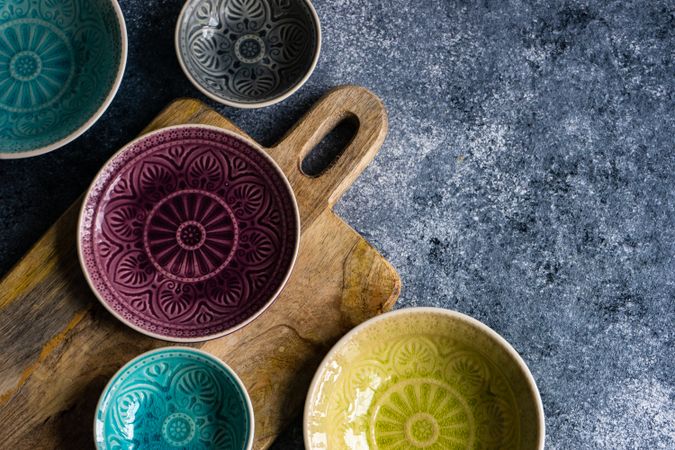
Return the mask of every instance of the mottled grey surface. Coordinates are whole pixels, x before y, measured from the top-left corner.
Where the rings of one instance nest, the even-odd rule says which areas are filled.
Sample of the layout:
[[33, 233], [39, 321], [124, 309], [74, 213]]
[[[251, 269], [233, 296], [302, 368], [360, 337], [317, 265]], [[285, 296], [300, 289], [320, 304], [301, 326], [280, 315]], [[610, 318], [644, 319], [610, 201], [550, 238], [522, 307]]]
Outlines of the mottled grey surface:
[[[674, 96], [675, 8], [671, 1], [457, 0], [316, 0], [325, 35], [323, 54], [316, 73], [299, 93], [276, 107], [251, 112], [218, 108], [266, 145], [274, 142], [327, 88], [344, 83], [364, 84], [383, 98], [390, 112], [391, 134], [376, 160], [338, 207], [338, 211], [393, 262], [405, 281], [400, 306], [437, 305], [471, 314], [500, 332], [523, 355], [539, 385], [547, 418], [547, 447], [557, 449], [675, 449], [675, 129]], [[131, 44], [128, 70], [119, 95], [104, 119], [82, 138], [56, 153], [26, 161], [0, 162], [0, 219], [4, 236], [0, 244], [0, 272], [6, 272], [53, 221], [85, 188], [99, 166], [176, 96], [198, 96], [180, 72], [173, 50], [172, 28], [181, 6], [181, 0], [120, 0], [128, 21]], [[277, 443], [276, 449], [302, 448], [300, 422]]]

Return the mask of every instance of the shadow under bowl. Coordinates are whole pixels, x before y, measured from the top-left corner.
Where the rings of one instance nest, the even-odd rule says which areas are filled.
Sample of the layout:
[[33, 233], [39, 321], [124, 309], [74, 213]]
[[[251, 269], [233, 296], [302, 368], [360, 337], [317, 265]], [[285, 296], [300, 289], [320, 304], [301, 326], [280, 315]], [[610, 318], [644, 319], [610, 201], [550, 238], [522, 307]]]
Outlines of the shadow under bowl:
[[220, 360], [207, 353], [190, 348], [171, 347], [148, 352], [134, 359], [117, 372], [103, 391], [97, 407], [94, 425], [95, 441], [98, 449], [126, 448], [195, 448], [229, 450], [251, 449], [254, 431], [253, 409], [244, 385], [234, 372]]
[[118, 90], [125, 69], [127, 50], [126, 29], [122, 12], [116, 0], [71, 0], [63, 2], [39, 0], [19, 2], [13, 1], [0, 2], [0, 159], [24, 158], [43, 154], [61, 147], [78, 137], [91, 127], [106, 110]]
[[534, 380], [522, 359], [506, 341], [485, 325], [463, 314], [435, 308], [412, 308], [389, 313], [368, 321], [345, 336], [326, 357], [315, 376], [306, 402], [304, 424], [305, 442], [308, 449], [329, 448], [333, 449], [376, 448], [382, 450], [398, 448], [414, 449], [491, 448], [527, 450], [540, 450], [544, 448], [544, 417], [542, 403]]
[[254, 108], [272, 105], [288, 97], [305, 83], [313, 71], [318, 61], [321, 44], [321, 35], [319, 19], [311, 3], [306, 0], [269, 1], [265, 0], [235, 0], [224, 2], [213, 0], [190, 0], [185, 5], [178, 21], [176, 32], [176, 47], [179, 61], [184, 71], [193, 84], [206, 95], [214, 100], [227, 105], [242, 108]]

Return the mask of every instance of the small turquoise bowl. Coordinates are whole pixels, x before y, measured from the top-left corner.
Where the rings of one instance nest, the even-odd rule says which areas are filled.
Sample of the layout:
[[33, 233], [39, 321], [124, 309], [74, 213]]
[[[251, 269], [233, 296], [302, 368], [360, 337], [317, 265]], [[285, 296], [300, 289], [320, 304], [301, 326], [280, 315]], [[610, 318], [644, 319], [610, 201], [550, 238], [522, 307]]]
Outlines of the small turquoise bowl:
[[97, 407], [94, 426], [95, 440], [98, 449], [160, 450], [173, 448], [215, 450], [251, 450], [253, 441], [254, 429], [253, 410], [250, 399], [242, 382], [228, 366], [210, 354], [190, 348], [178, 347], [169, 347], [146, 353], [132, 360], [115, 374], [104, 390]]
[[63, 146], [81, 135], [97, 121], [110, 104], [120, 85], [126, 64], [127, 40], [124, 19], [117, 0], [0, 0], [0, 159], [24, 158], [43, 154]]

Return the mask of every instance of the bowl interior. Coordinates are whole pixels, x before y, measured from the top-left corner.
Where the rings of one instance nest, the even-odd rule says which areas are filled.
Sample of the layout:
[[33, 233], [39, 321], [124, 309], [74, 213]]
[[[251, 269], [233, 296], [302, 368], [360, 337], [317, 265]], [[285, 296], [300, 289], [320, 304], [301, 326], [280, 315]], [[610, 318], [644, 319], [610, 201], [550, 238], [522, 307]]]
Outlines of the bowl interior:
[[407, 449], [497, 448], [506, 449], [538, 449], [543, 431], [540, 427], [541, 405], [536, 389], [527, 370], [499, 340], [487, 332], [487, 328], [464, 316], [443, 311], [419, 310], [404, 310], [374, 320], [341, 341], [323, 363], [316, 376], [307, 401], [305, 423], [305, 437], [308, 448], [348, 449], [352, 448]]
[[319, 48], [319, 26], [311, 5], [305, 0], [268, 1], [264, 0], [191, 0], [185, 7], [178, 24], [177, 35], [177, 50], [183, 67], [194, 83], [204, 92], [217, 100], [236, 105], [254, 105], [281, 97], [302, 83], [315, 64]]
[[85, 199], [79, 230], [80, 255], [84, 270], [93, 289], [106, 307], [125, 323], [146, 334], [171, 341], [204, 341], [232, 332], [252, 320], [271, 304], [285, 284], [294, 264], [299, 241], [299, 223], [297, 205], [291, 188], [278, 166], [259, 148], [235, 135], [213, 127], [181, 126], [160, 130], [131, 143], [117, 154], [104, 166]]
[[104, 449], [121, 448], [165, 448], [246, 449], [252, 438], [253, 417], [249, 399], [241, 383], [233, 372], [214, 357], [191, 349], [169, 348], [148, 353], [137, 358], [121, 369], [113, 378], [102, 394], [95, 417], [95, 438], [97, 446]]
[[60, 1], [39, 0], [35, 1], [0, 1], [0, 153], [19, 155], [53, 145], [80, 131], [108, 100], [116, 83], [122, 64], [123, 33], [118, 12], [113, 4], [114, 0], [74, 0]]

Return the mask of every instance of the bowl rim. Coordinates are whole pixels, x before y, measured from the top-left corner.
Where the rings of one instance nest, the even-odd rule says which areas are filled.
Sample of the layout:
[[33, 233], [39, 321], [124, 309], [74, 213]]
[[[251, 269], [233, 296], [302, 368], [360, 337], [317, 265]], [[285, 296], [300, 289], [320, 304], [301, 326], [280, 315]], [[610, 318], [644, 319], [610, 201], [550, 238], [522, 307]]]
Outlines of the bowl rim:
[[147, 351], [135, 357], [126, 363], [112, 375], [101, 392], [96, 408], [93, 422], [94, 442], [97, 450], [102, 450], [97, 437], [97, 431], [98, 413], [101, 411], [102, 403], [113, 384], [123, 372], [134, 364], [154, 354], [167, 351], [192, 352], [200, 355], [220, 366], [231, 376], [242, 393], [245, 400], [250, 426], [250, 430], [247, 437], [246, 450], [252, 450], [255, 433], [255, 415], [251, 399], [247, 389], [242, 380], [234, 370], [221, 359], [203, 350], [191, 347], [179, 346], [166, 346]]
[[[256, 142], [251, 138], [217, 126], [196, 124], [184, 124], [161, 128], [139, 136], [125, 145], [108, 159], [97, 173], [86, 192], [79, 213], [77, 225], [77, 250], [79, 262], [87, 283], [101, 304], [116, 318], [127, 326], [142, 334], [167, 342], [180, 343], [194, 343], [210, 341], [230, 334], [250, 324], [266, 311], [277, 299], [286, 286], [291, 275], [294, 271], [298, 256], [301, 236], [301, 223], [297, 198], [287, 176], [273, 158]], [[153, 136], [172, 131], [172, 130], [187, 129], [205, 129], [224, 134], [244, 142], [257, 150], [271, 165], [278, 173], [289, 192], [293, 207], [296, 226], [295, 241], [291, 262], [281, 283], [265, 304], [250, 317], [234, 326], [214, 334], [194, 337], [173, 337], [164, 335], [146, 330], [130, 322], [111, 307], [98, 291], [95, 286], [85, 263], [82, 234], [86, 208], [89, 198], [99, 179], [114, 160], [138, 143]]]
[[334, 357], [349, 342], [361, 332], [379, 322], [388, 320], [393, 317], [404, 316], [413, 316], [419, 314], [432, 314], [461, 321], [483, 333], [494, 340], [511, 358], [517, 365], [525, 376], [528, 387], [535, 400], [538, 432], [537, 441], [537, 450], [543, 450], [545, 441], [545, 416], [540, 393], [535, 380], [528, 367], [520, 355], [509, 342], [487, 325], [472, 317], [457, 311], [435, 307], [409, 307], [385, 313], [370, 319], [357, 326], [346, 334], [335, 344], [324, 358], [318, 367], [311, 382], [305, 401], [303, 417], [303, 437], [306, 450], [311, 450], [309, 445], [310, 439], [308, 426], [311, 410], [311, 404], [320, 385], [320, 377]]
[[277, 96], [263, 101], [245, 103], [222, 98], [211, 92], [205, 88], [197, 81], [188, 68], [184, 60], [180, 44], [180, 34], [184, 17], [189, 7], [193, 4], [203, 0], [187, 0], [179, 15], [175, 30], [174, 43], [175, 49], [180, 67], [192, 84], [203, 94], [209, 98], [219, 103], [232, 107], [243, 109], [256, 109], [271, 106], [283, 101], [299, 90], [309, 79], [316, 69], [321, 53], [323, 34], [320, 19], [311, 0], [297, 0], [304, 2], [308, 8], [316, 29], [316, 33], [317, 45], [310, 65], [303, 77], [288, 90]]
[[30, 158], [48, 153], [63, 147], [80, 137], [94, 125], [108, 109], [118, 92], [122, 82], [126, 68], [128, 55], [128, 39], [126, 23], [122, 10], [117, 0], [108, 0], [112, 5], [116, 15], [121, 37], [121, 47], [120, 60], [116, 76], [106, 98], [96, 111], [85, 123], [62, 139], [48, 145], [31, 150], [16, 152], [4, 152], [0, 149], [0, 160], [10, 160]]

